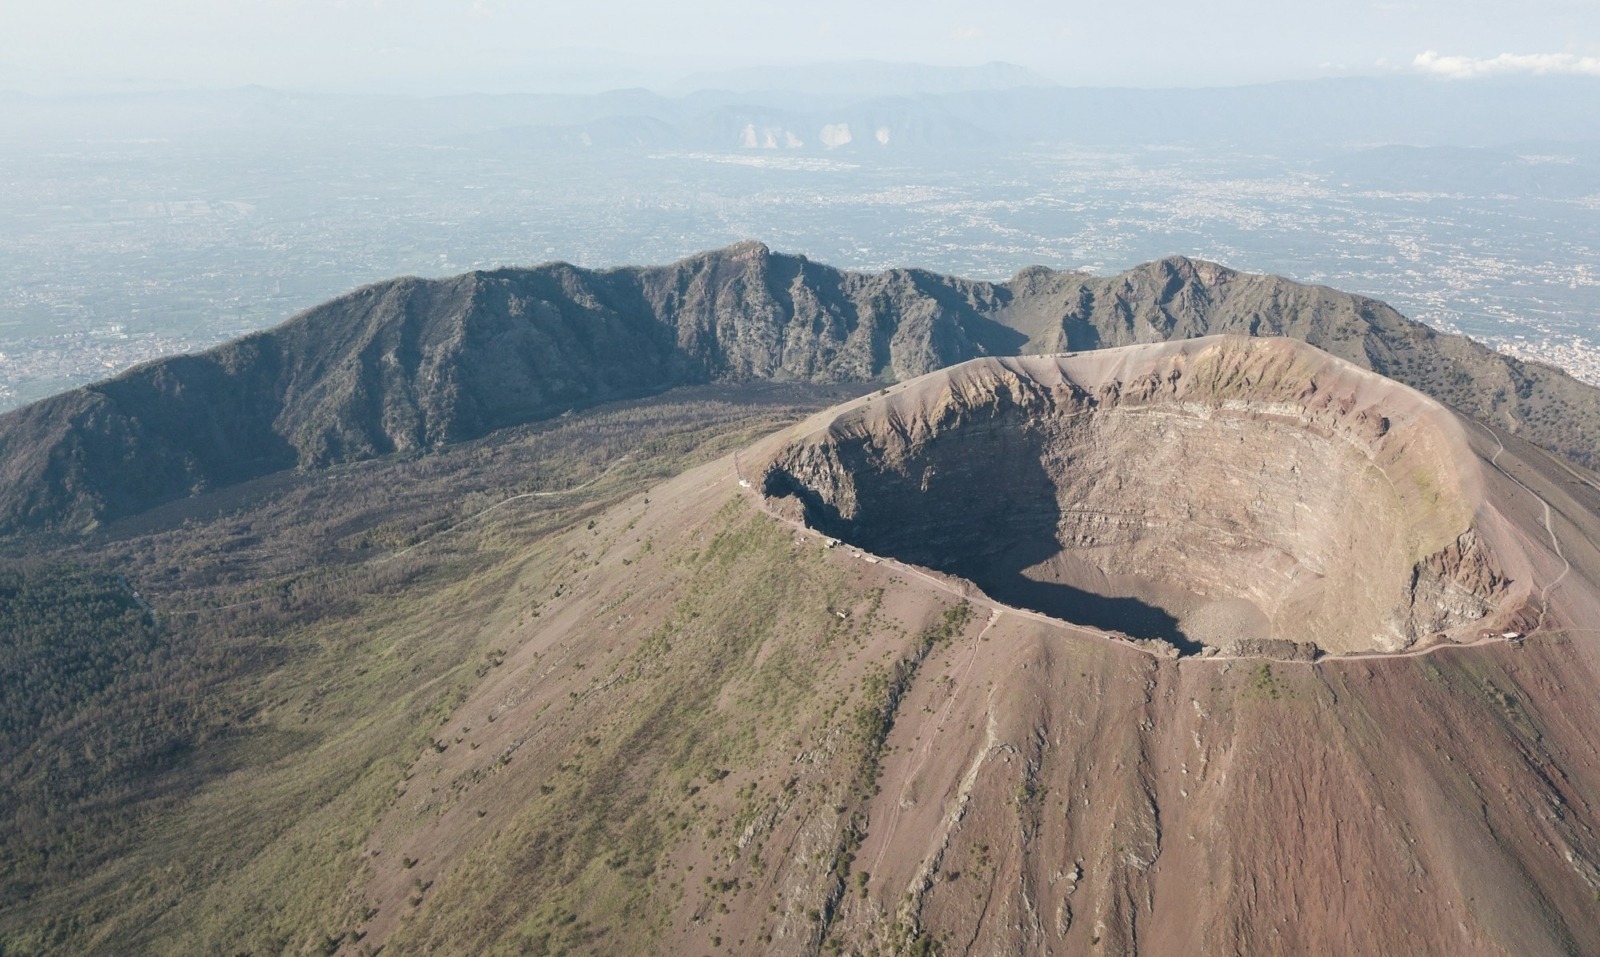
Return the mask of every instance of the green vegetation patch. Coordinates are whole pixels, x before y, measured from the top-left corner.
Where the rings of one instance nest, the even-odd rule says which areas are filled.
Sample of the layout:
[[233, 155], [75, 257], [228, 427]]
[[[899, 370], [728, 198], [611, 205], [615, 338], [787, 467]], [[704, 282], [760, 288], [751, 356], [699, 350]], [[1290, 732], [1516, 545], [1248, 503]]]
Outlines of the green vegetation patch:
[[[838, 620], [827, 609], [862, 599], [818, 548], [796, 552], [792, 531], [733, 498], [707, 525], [704, 546], [662, 556], [679, 577], [674, 605], [618, 666], [623, 677], [603, 691], [572, 697], [565, 715], [544, 722], [525, 750], [543, 784], [497, 836], [452, 867], [386, 946], [385, 955], [451, 951], [480, 953], [649, 952], [679, 897], [660, 877], [686, 842], [724, 842], [737, 855], [730, 829], [748, 827], [771, 806], [753, 785], [725, 782], [730, 767], [753, 768], [808, 715], [820, 677], [813, 653]], [[698, 874], [716, 894], [734, 890], [735, 880]], [[530, 898], [540, 901], [531, 911], [519, 905]]]
[[[0, 763], [0, 953], [316, 953], [333, 940], [351, 952], [371, 904], [359, 898], [369, 869], [368, 833], [406, 788], [409, 765], [440, 736], [439, 727], [492, 668], [506, 631], [536, 612], [522, 586], [542, 594], [574, 573], [561, 537], [660, 475], [703, 461], [727, 443], [790, 421], [817, 400], [777, 393], [748, 402], [736, 394], [703, 394], [677, 402], [600, 409], [415, 459], [380, 461], [231, 489], [158, 509], [77, 543], [41, 543], [28, 561], [0, 567], [1, 702], [9, 723], [0, 745], [21, 758]], [[577, 846], [648, 847], [678, 833], [679, 822], [614, 821], [624, 806], [595, 801], [607, 828], [582, 835]], [[807, 679], [803, 647], [774, 657], [739, 693], [777, 703]], [[780, 531], [750, 541], [751, 555], [770, 552], [766, 583], [740, 579], [761, 594], [781, 592]], [[702, 625], [717, 602], [738, 604], [708, 582], [696, 608], [687, 647], [705, 649]], [[597, 862], [606, 873], [637, 875], [650, 859], [643, 851]], [[606, 733], [592, 753], [628, 755], [653, 740], [642, 730], [633, 745]], [[693, 754], [706, 756], [748, 740], [746, 719]], [[119, 576], [96, 568], [124, 569], [157, 612], [153, 621]], [[693, 709], [696, 698], [662, 693], [657, 703]], [[725, 621], [732, 632], [761, 625], [748, 615]], [[564, 785], [549, 800], [571, 797]]]

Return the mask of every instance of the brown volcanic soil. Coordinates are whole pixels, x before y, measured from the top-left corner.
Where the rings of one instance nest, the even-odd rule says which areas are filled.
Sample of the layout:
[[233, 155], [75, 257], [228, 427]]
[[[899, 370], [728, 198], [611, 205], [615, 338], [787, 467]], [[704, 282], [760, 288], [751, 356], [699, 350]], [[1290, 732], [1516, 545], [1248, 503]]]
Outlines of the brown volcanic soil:
[[[414, 763], [367, 848], [371, 918], [347, 952], [384, 944], [384, 953], [892, 953], [1217, 954], [1390, 953], [1451, 955], [1600, 953], [1600, 600], [1600, 484], [1587, 472], [1299, 346], [1229, 341], [965, 367], [838, 410], [629, 500], [531, 556], [494, 619], [503, 653]], [[879, 509], [877, 485], [896, 482], [898, 520], [939, 509], [1005, 521], [980, 492], [1101, 495], [1096, 504], [1195, 515], [1187, 528], [1081, 521], [1046, 503], [1044, 527], [1123, 535], [1116, 548], [1031, 563], [1083, 575], [1093, 562], [1153, 604], [1162, 575], [1114, 566], [1115, 551], [1176, 569], [1182, 546], [1198, 570], [1181, 587], [1202, 599], [1237, 575], [1230, 600], [1251, 602], [1272, 630], [1350, 648], [1403, 644], [1406, 627], [1444, 614], [1446, 636], [1473, 642], [1294, 661], [1222, 655], [1167, 658], [1092, 629], [989, 600], [963, 581], [828, 540], [764, 509], [755, 467], [807, 461], [831, 480], [839, 522]], [[1228, 436], [1244, 466], [1297, 464], [1303, 479], [1276, 478], [1257, 498], [1230, 491], [1231, 465], [1196, 477], [1210, 431]], [[1159, 441], [1163, 467], [1219, 492], [1214, 503], [1163, 480], [1135, 499], [1110, 453]], [[1479, 639], [1510, 616], [1530, 633], [1522, 643]], [[1326, 585], [1311, 588], [1285, 570], [1316, 561]], [[947, 443], [988, 466], [962, 478]], [[1016, 448], [1060, 470], [1030, 476]], [[922, 480], [955, 499], [918, 502]], [[1023, 410], [1059, 421], [1019, 430]], [[1302, 494], [1314, 513], [1299, 517], [1283, 503]], [[1233, 553], [1247, 539], [1258, 573]], [[1274, 523], [1288, 515], [1304, 524], [1291, 535]], [[1318, 392], [1278, 391], [1310, 378]]]

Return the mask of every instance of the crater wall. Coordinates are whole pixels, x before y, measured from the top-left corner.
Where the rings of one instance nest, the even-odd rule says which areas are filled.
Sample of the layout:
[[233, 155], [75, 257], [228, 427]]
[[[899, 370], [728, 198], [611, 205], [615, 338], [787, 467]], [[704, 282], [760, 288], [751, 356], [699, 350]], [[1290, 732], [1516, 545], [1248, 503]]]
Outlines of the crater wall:
[[975, 361], [859, 401], [793, 439], [773, 456], [763, 476], [766, 495], [798, 498], [811, 525], [870, 551], [966, 578], [996, 599], [1084, 625], [1172, 642], [1184, 651], [1259, 649], [1264, 641], [1312, 642], [1327, 652], [1390, 651], [1469, 628], [1505, 597], [1506, 582], [1474, 529], [1478, 488], [1475, 460], [1450, 412], [1417, 393], [1296, 342], [1220, 337], [1067, 356]]

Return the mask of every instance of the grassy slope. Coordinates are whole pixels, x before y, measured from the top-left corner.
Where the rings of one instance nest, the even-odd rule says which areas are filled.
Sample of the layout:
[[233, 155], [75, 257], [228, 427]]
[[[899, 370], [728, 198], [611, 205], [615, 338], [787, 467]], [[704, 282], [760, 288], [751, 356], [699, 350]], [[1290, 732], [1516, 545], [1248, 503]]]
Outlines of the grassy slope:
[[[9, 882], [0, 900], [0, 953], [317, 953], [328, 938], [359, 922], [364, 836], [403, 785], [406, 769], [489, 666], [487, 656], [517, 611], [506, 598], [519, 578], [548, 568], [553, 537], [628, 493], [759, 435], [828, 400], [780, 391], [756, 396], [692, 394], [666, 406], [607, 408], [540, 430], [465, 449], [453, 460], [385, 463], [344, 474], [347, 488], [330, 503], [317, 498], [319, 485], [262, 491], [260, 500], [198, 501], [189, 513], [153, 519], [127, 537], [69, 547], [56, 553], [129, 574], [156, 607], [164, 633], [151, 670], [161, 696], [132, 714], [94, 703], [35, 730], [35, 745], [71, 764], [89, 737], [117, 720], [170, 742], [176, 759], [83, 797], [50, 793], [51, 780], [40, 781], [50, 819], [25, 835], [33, 854], [7, 854], [6, 870], [35, 880]], [[479, 516], [482, 508], [516, 493], [577, 487], [575, 494], [524, 498]], [[0, 803], [14, 823], [20, 791], [8, 784]], [[279, 512], [301, 514], [300, 524], [275, 521]], [[165, 714], [188, 714], [181, 728]]]
[[[370, 889], [374, 908], [400, 910], [383, 953], [636, 953], [720, 944], [758, 950], [774, 936], [796, 942], [823, 940], [849, 877], [865, 819], [860, 809], [875, 791], [883, 742], [893, 726], [900, 697], [926, 653], [967, 627], [966, 607], [921, 601], [896, 613], [882, 607], [883, 588], [769, 518], [728, 497], [710, 522], [668, 547], [669, 529], [649, 553], [627, 542], [638, 573], [624, 580], [598, 576], [548, 630], [531, 629], [507, 663], [510, 673], [538, 669], [540, 684], [490, 726], [482, 709], [505, 699], [494, 687], [480, 689], [457, 716], [469, 751], [460, 762], [425, 754], [415, 773], [446, 797], [397, 807], [379, 833], [382, 863]], [[584, 621], [621, 623], [591, 643]], [[496, 743], [501, 727], [516, 735], [514, 751]], [[604, 562], [603, 544], [585, 560]]]

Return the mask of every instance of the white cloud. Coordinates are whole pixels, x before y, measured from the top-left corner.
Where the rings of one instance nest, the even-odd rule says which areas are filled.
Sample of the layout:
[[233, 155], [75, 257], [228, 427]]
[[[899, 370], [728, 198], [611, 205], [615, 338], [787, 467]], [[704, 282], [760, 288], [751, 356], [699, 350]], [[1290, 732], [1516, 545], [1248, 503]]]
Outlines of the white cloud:
[[1419, 71], [1451, 79], [1459, 79], [1510, 74], [1532, 74], [1536, 75], [1569, 74], [1600, 76], [1600, 57], [1583, 56], [1567, 53], [1527, 54], [1514, 54], [1504, 53], [1492, 58], [1475, 58], [1463, 56], [1443, 56], [1432, 50], [1416, 55], [1412, 63]]
[[982, 27], [974, 25], [965, 25], [954, 30], [951, 35], [954, 40], [961, 41], [968, 41], [982, 38], [986, 32]]

